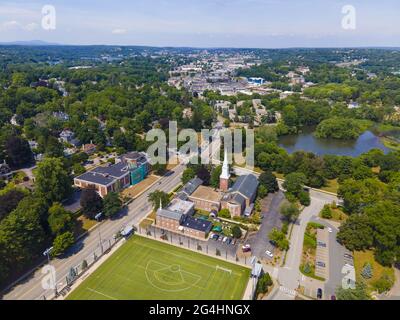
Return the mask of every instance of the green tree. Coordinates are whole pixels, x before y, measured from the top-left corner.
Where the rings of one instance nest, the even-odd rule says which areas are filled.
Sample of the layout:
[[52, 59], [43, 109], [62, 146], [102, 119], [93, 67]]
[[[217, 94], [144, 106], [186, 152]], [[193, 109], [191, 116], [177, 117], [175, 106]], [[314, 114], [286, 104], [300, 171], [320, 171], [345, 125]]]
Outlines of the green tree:
[[333, 215], [332, 214], [332, 210], [330, 205], [328, 204], [326, 204], [321, 211], [321, 217], [325, 219], [331, 219]]
[[270, 193], [272, 193], [278, 191], [279, 189], [278, 183], [276, 177], [271, 171], [266, 171], [268, 172], [263, 172], [259, 177], [259, 181], [260, 185], [266, 187], [267, 191]]
[[49, 208], [48, 215], [48, 220], [49, 226], [53, 235], [57, 235], [64, 232], [69, 231], [72, 226], [71, 224], [72, 220], [71, 213], [65, 210], [63, 206], [59, 203], [55, 203]]
[[372, 267], [370, 263], [366, 263], [363, 268], [361, 272], [361, 276], [365, 279], [369, 279], [372, 278], [373, 274], [373, 272]]
[[104, 197], [103, 204], [103, 212], [106, 217], [111, 217], [118, 213], [122, 208], [122, 201], [119, 196], [119, 194], [114, 192], [110, 192]]
[[210, 185], [215, 188], [219, 188], [220, 176], [222, 172], [222, 166], [217, 166], [211, 171]]
[[304, 185], [306, 184], [307, 180], [306, 176], [302, 173], [297, 172], [293, 172], [285, 176], [285, 180], [283, 184], [283, 188], [289, 193], [292, 194], [297, 197], [303, 190]]
[[221, 209], [218, 214], [219, 217], [229, 219], [231, 218], [231, 215], [229, 209], [224, 208], [226, 209]]
[[368, 249], [372, 246], [374, 237], [373, 230], [370, 225], [370, 221], [367, 216], [351, 215], [346, 221], [339, 229], [337, 236], [338, 241], [342, 244], [346, 246], [346, 248], [352, 251], [357, 250], [357, 251], [362, 250]]
[[256, 290], [256, 294], [266, 293], [267, 292], [269, 287], [272, 286], [273, 283], [269, 273], [264, 273], [258, 280]]
[[73, 245], [75, 241], [73, 233], [68, 231], [59, 235], [54, 239], [53, 244], [53, 250], [51, 251], [51, 255], [55, 257], [65, 253], [66, 250]]
[[242, 232], [239, 226], [235, 225], [234, 225], [231, 230], [233, 238], [238, 239], [240, 239], [242, 236]]
[[269, 233], [269, 235], [268, 236], [270, 240], [271, 241], [281, 250], [288, 250], [289, 248], [289, 242], [286, 237], [286, 235], [282, 232], [275, 228]]
[[194, 169], [190, 167], [189, 167], [184, 170], [184, 171], [181, 178], [182, 183], [185, 184], [195, 177], [196, 175], [196, 173]]
[[32, 164], [34, 161], [33, 154], [27, 141], [21, 137], [15, 136], [10, 136], [5, 143], [5, 151], [7, 156], [8, 164], [13, 168], [20, 168], [24, 166]]
[[290, 222], [295, 221], [298, 217], [300, 213], [300, 211], [295, 203], [285, 202], [281, 205], [280, 210], [280, 212], [285, 219]]
[[155, 192], [150, 193], [148, 197], [150, 202], [152, 203], [154, 210], [158, 210], [160, 206], [160, 200], [163, 208], [167, 206], [170, 201], [169, 196], [168, 194], [162, 191], [158, 190], [154, 191]]
[[83, 213], [86, 217], [90, 219], [94, 219], [95, 215], [101, 212], [103, 208], [103, 203], [102, 199], [95, 190], [90, 188], [91, 189], [84, 189], [82, 190], [80, 202], [82, 209], [81, 209]]
[[49, 203], [54, 202], [60, 202], [64, 200], [70, 196], [72, 192], [71, 180], [67, 170], [62, 160], [58, 158], [46, 158], [38, 164], [36, 175], [35, 174], [36, 180], [35, 181], [36, 191], [40, 196], [46, 199]]
[[345, 289], [341, 287], [340, 287], [336, 290], [336, 294], [337, 300], [371, 300], [371, 298], [367, 291], [366, 285], [362, 282], [357, 282], [356, 284], [356, 288], [354, 289], [348, 288], [350, 289]]

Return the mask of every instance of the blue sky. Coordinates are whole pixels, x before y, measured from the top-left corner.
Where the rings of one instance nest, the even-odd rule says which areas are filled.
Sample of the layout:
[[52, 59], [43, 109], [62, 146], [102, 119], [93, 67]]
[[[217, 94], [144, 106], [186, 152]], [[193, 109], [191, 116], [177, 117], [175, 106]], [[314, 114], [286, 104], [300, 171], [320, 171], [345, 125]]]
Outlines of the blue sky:
[[[5, 0], [0, 2], [0, 42], [27, 40], [41, 40], [69, 44], [108, 44], [209, 47], [259, 47], [263, 48], [286, 47], [369, 46], [400, 46], [400, 0], [394, 0], [206, 0], [52, 0], [40, 1], [36, 0], [12, 1]], [[42, 7], [47, 4], [53, 5], [56, 10], [56, 30], [43, 30], [41, 26], [42, 16]], [[341, 23], [344, 15], [341, 8], [345, 5], [352, 5], [356, 10], [356, 30], [344, 30]]]

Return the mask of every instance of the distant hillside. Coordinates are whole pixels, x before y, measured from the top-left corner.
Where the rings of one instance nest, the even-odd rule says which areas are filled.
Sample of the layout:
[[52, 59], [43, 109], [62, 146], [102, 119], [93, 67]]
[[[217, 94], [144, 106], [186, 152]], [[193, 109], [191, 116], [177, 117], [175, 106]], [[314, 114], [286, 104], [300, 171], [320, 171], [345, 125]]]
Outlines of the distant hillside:
[[23, 41], [5, 42], [0, 42], [0, 45], [13, 45], [30, 46], [43, 46], [58, 45], [60, 45], [56, 43], [52, 43], [40, 40], [33, 40], [29, 41]]

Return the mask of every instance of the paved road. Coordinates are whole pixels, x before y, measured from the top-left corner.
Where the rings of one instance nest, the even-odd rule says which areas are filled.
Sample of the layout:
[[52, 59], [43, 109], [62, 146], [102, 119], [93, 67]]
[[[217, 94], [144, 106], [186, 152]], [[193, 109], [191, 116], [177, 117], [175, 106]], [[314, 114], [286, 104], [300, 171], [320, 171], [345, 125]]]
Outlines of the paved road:
[[252, 254], [260, 258], [269, 258], [265, 253], [266, 249], [272, 252], [274, 251], [274, 246], [270, 242], [268, 235], [272, 230], [274, 228], [280, 229], [282, 225], [281, 215], [279, 211], [280, 205], [284, 197], [284, 193], [280, 191], [276, 193], [268, 195], [268, 198], [263, 200], [263, 204], [262, 213], [263, 216], [262, 223], [258, 232], [255, 234], [249, 237], [248, 243], [251, 245], [252, 250]]
[[319, 193], [311, 192], [311, 202], [310, 206], [305, 208], [294, 225], [293, 228], [290, 240], [290, 249], [288, 250], [284, 267], [279, 269], [278, 280], [283, 289], [275, 292], [273, 299], [280, 300], [294, 299], [293, 290], [298, 288], [301, 278], [301, 274], [299, 270], [301, 259], [304, 236], [305, 230], [308, 223], [312, 218], [317, 216], [325, 204], [333, 201], [335, 197]]
[[[100, 227], [101, 236], [104, 242], [113, 239], [115, 234], [119, 232], [124, 227], [128, 225], [137, 225], [152, 210], [150, 202], [148, 200], [148, 195], [155, 190], [170, 192], [176, 188], [181, 182], [181, 176], [186, 166], [184, 164], [180, 164], [173, 169], [172, 175], [164, 176], [160, 182], [154, 185], [132, 202], [128, 207], [127, 214], [119, 219], [104, 221]], [[100, 247], [98, 231], [90, 233], [85, 237], [76, 243], [70, 250], [75, 253], [63, 259], [55, 259], [51, 261], [51, 265], [55, 267], [56, 271], [57, 283], [65, 279], [71, 268], [78, 265]], [[28, 300], [43, 299], [44, 296], [49, 297], [53, 296], [54, 290], [47, 290], [42, 288], [42, 280], [44, 276], [39, 269], [20, 283], [4, 294], [3, 299], [18, 300]], [[220, 148], [221, 143], [221, 139], [215, 139], [209, 146], [204, 148], [202, 155], [213, 154]], [[219, 137], [219, 132], [215, 132], [214, 137]], [[190, 159], [191, 155], [184, 158]]]
[[[162, 178], [162, 184], [156, 184], [136, 199], [129, 205], [129, 209], [127, 215], [117, 220], [107, 220], [101, 226], [101, 235], [104, 240], [112, 239], [116, 233], [120, 231], [123, 226], [136, 224], [151, 211], [151, 206], [148, 200], [148, 194], [156, 190], [161, 190], [167, 192], [172, 191], [180, 182], [181, 174], [186, 166], [180, 165], [174, 168], [173, 174]], [[72, 266], [78, 265], [99, 247], [98, 232], [92, 232], [74, 246], [82, 249], [75, 254], [64, 259], [55, 259], [50, 263], [57, 269], [57, 280], [64, 279]], [[52, 296], [54, 290], [43, 290], [41, 282], [44, 277], [39, 270], [33, 274], [33, 275], [4, 295], [3, 299], [16, 299], [20, 300], [25, 299], [29, 300], [36, 299], [41, 299], [45, 296]]]
[[325, 284], [325, 290], [324, 295], [328, 300], [333, 295], [335, 295], [336, 288], [341, 285], [344, 274], [342, 274], [342, 268], [347, 262], [344, 257], [344, 254], [352, 254], [346, 248], [338, 243], [336, 239], [338, 230], [335, 225], [332, 224], [325, 220], [315, 218], [313, 221], [317, 222], [323, 225], [332, 229], [332, 233], [329, 233], [329, 249], [328, 247], [329, 256], [328, 260], [329, 266], [329, 276], [327, 281]]

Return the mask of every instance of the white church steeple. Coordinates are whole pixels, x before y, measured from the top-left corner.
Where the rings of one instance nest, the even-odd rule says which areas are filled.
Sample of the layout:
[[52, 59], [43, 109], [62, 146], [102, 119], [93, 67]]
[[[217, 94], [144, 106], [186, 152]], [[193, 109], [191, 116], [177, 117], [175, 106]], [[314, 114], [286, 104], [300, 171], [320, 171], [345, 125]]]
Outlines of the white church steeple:
[[228, 158], [228, 151], [225, 147], [224, 149], [224, 160], [220, 177], [220, 189], [223, 191], [227, 191], [229, 188], [229, 182], [230, 176]]

